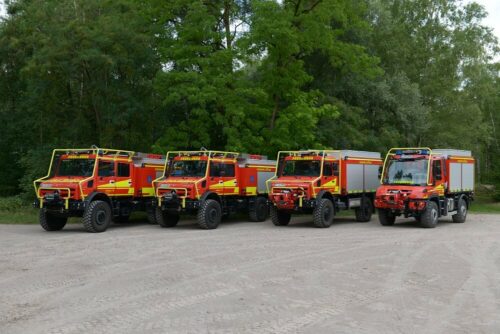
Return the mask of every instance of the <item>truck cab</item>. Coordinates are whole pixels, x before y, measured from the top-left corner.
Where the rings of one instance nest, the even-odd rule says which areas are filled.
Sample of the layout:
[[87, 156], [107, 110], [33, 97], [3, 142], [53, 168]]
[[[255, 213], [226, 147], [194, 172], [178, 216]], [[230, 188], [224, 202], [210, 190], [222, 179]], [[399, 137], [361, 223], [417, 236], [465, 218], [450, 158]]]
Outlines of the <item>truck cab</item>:
[[466, 217], [468, 207], [473, 199], [474, 175], [474, 160], [469, 151], [456, 150], [452, 149], [434, 150], [427, 148], [393, 148], [388, 153], [385, 160], [381, 180], [381, 185], [376, 192], [375, 205], [379, 213], [379, 219], [382, 225], [393, 225], [397, 216], [413, 217], [424, 227], [435, 227], [439, 217], [455, 212], [452, 217], [454, 222], [464, 222]]

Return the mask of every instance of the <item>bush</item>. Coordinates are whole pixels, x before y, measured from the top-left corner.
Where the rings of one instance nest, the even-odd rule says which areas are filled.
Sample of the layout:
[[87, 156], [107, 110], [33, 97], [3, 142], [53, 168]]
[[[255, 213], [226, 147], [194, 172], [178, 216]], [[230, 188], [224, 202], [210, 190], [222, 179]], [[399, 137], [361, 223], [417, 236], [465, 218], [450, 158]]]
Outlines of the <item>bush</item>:
[[12, 212], [26, 209], [27, 206], [29, 206], [29, 203], [21, 198], [20, 196], [12, 196], [10, 197], [0, 197], [0, 211], [5, 211]]

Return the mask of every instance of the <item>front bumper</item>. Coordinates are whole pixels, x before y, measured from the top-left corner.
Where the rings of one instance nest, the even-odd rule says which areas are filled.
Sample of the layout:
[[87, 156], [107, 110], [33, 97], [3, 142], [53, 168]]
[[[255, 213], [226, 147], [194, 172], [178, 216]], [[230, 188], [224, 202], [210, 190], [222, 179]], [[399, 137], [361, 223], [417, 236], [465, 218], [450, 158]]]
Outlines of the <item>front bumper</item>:
[[413, 213], [418, 213], [424, 211], [427, 205], [427, 199], [415, 199], [405, 198], [403, 199], [391, 196], [392, 197], [386, 198], [376, 197], [374, 204], [377, 209], [389, 209], [395, 211], [402, 212], [409, 215]]
[[47, 210], [61, 213], [82, 212], [85, 210], [85, 202], [80, 200], [75, 200], [69, 199], [66, 206], [66, 200], [58, 198], [44, 198], [40, 199], [36, 199], [33, 203], [33, 208], [43, 208]]
[[158, 206], [164, 211], [193, 211], [199, 209], [200, 205], [201, 204], [199, 200], [190, 199], [186, 198], [181, 198], [176, 195], [171, 195], [169, 196], [165, 196], [156, 199], [156, 206]]

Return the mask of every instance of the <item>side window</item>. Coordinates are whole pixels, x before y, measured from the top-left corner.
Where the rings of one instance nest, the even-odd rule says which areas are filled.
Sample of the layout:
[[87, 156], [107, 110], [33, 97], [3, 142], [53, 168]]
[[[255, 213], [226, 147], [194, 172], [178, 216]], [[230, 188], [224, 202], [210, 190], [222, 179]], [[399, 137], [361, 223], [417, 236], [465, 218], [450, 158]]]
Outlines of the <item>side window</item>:
[[99, 161], [98, 172], [98, 176], [101, 177], [105, 177], [114, 176], [114, 162], [102, 161], [103, 160]]
[[221, 176], [230, 177], [234, 177], [235, 175], [235, 165], [233, 164], [223, 164], [225, 173], [225, 175], [221, 175]]
[[129, 177], [130, 175], [130, 165], [127, 163], [118, 163], [117, 172], [117, 176], [120, 177]]
[[332, 166], [333, 171], [333, 175], [335, 176], [339, 176], [339, 164], [338, 162], [334, 162]]
[[210, 174], [209, 172], [210, 177], [215, 177], [219, 176], [220, 172], [220, 164], [218, 163], [210, 162]]
[[323, 176], [333, 176], [333, 169], [332, 162], [325, 162], [323, 168]]
[[235, 175], [235, 165], [233, 164], [211, 162], [210, 165], [210, 176], [213, 177], [234, 177]]
[[442, 180], [442, 167], [441, 160], [437, 160], [435, 161], [434, 162], [434, 176], [435, 180]]

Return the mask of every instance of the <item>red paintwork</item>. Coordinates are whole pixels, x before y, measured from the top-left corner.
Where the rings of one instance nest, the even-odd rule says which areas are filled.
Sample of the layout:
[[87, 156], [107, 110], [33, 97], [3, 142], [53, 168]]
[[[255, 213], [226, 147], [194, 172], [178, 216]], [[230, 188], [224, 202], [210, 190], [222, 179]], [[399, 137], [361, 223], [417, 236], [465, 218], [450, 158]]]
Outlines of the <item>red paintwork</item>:
[[[57, 190], [63, 199], [68, 198], [68, 187], [70, 193], [69, 198], [75, 200], [82, 200], [93, 192], [99, 192], [107, 194], [110, 197], [153, 197], [152, 182], [163, 169], [163, 163], [153, 164], [149, 163], [145, 165], [136, 166], [132, 160], [122, 156], [117, 157], [112, 154], [108, 155], [102, 155], [97, 158], [97, 165], [100, 161], [115, 162], [114, 172], [115, 176], [99, 177], [97, 174], [98, 166], [94, 166], [94, 175], [90, 177], [72, 176], [57, 176], [44, 179], [39, 183], [39, 193], [42, 197]], [[117, 170], [118, 162], [128, 164], [130, 172], [129, 177], [117, 177]], [[149, 158], [161, 159], [162, 155], [148, 155]], [[93, 160], [96, 158], [95, 154], [88, 154], [88, 159]], [[62, 155], [60, 160], [68, 159], [67, 155]], [[114, 180], [114, 186], [109, 182]]]
[[[235, 196], [239, 197], [256, 196], [256, 192], [250, 190], [257, 187], [258, 183], [258, 172], [261, 171], [275, 172], [275, 165], [240, 165], [237, 159], [231, 158], [225, 158], [213, 157], [209, 160], [214, 163], [226, 163], [234, 165], [235, 176], [210, 176], [210, 163], [208, 163], [206, 175], [201, 177], [193, 177], [169, 176], [154, 183], [156, 197], [161, 197], [167, 193], [175, 191], [179, 197], [194, 200], [199, 199], [205, 192], [210, 191], [217, 193], [220, 196]], [[184, 156], [175, 156], [173, 161], [192, 160], [208, 160], [208, 156], [193, 157], [187, 158]], [[249, 155], [253, 159], [262, 159], [261, 155]]]
[[[434, 161], [441, 160], [444, 167], [442, 180], [434, 180], [431, 172], [428, 178], [429, 180], [428, 185], [421, 186], [413, 185], [390, 185], [382, 184], [377, 190], [374, 203], [376, 208], [383, 209], [389, 209], [402, 212], [406, 210], [413, 212], [420, 212], [425, 210], [427, 201], [431, 197], [436, 196], [442, 198], [449, 194], [447, 187], [450, 181], [449, 177], [450, 163], [467, 161], [474, 164], [474, 159], [469, 157], [445, 157], [439, 156], [431, 156], [431, 171]], [[419, 158], [422, 157], [429, 159], [429, 155], [414, 155]], [[395, 158], [399, 158], [396, 154]]]
[[[348, 164], [359, 164], [382, 165], [382, 160], [376, 159], [351, 158], [340, 160], [340, 167], [338, 175], [326, 176], [322, 175], [313, 177], [309, 176], [279, 176], [270, 182], [270, 191], [269, 198], [275, 205], [278, 209], [287, 210], [291, 210], [295, 208], [297, 199], [302, 196], [303, 200], [310, 200], [316, 198], [320, 191], [327, 191], [334, 195], [347, 195], [347, 180], [348, 176], [346, 172]], [[324, 159], [324, 163], [330, 162], [338, 164], [339, 160], [328, 156]], [[312, 159], [303, 159], [309, 161], [321, 161], [321, 156], [313, 156]], [[294, 156], [287, 156], [284, 161], [294, 160]]]

